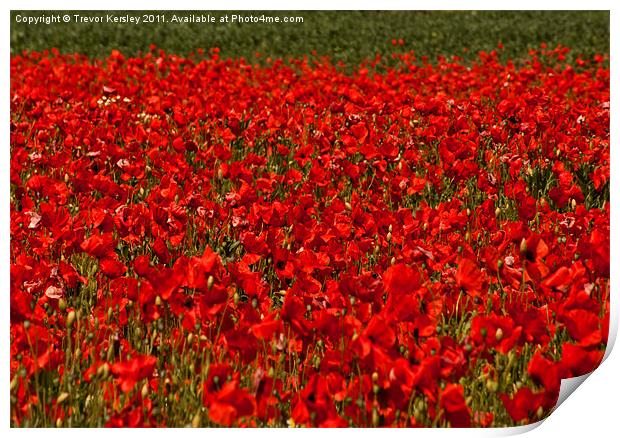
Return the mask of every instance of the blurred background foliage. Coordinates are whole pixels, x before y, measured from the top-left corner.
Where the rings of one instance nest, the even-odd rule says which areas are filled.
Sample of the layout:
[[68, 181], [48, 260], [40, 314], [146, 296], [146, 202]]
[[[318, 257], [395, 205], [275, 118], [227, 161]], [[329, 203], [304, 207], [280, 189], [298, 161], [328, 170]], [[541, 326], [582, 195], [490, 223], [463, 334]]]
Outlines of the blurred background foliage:
[[[441, 55], [450, 56], [457, 55], [465, 59], [475, 58], [479, 51], [489, 51], [497, 48], [499, 41], [505, 45], [500, 57], [514, 59], [526, 58], [529, 49], [538, 48], [543, 41], [553, 48], [559, 44], [570, 47], [569, 61], [579, 55], [589, 57], [595, 53], [609, 53], [610, 37], [610, 17], [608, 11], [284, 11], [237, 11], [240, 15], [299, 16], [304, 18], [303, 23], [255, 23], [249, 24], [227, 23], [170, 23], [172, 15], [189, 16], [196, 13], [189, 11], [114, 11], [118, 15], [166, 14], [167, 23], [116, 24], [112, 23], [92, 24], [68, 23], [28, 25], [16, 22], [16, 15], [33, 16], [73, 13], [69, 11], [11, 11], [11, 52], [17, 54], [24, 50], [40, 51], [55, 48], [64, 54], [77, 52], [96, 57], [106, 57], [114, 48], [126, 55], [135, 55], [148, 50], [151, 43], [166, 51], [185, 55], [199, 48], [221, 48], [221, 56], [255, 59], [258, 51], [264, 58], [269, 56], [283, 58], [304, 56], [314, 51], [319, 55], [329, 55], [334, 62], [357, 63], [366, 58], [372, 58], [378, 53], [385, 55], [412, 50], [419, 56], [427, 56], [432, 60]], [[111, 11], [76, 11], [85, 16], [104, 16]], [[218, 18], [233, 11], [200, 11], [205, 15], [209, 13]], [[393, 44], [393, 40], [403, 39], [404, 45]]]

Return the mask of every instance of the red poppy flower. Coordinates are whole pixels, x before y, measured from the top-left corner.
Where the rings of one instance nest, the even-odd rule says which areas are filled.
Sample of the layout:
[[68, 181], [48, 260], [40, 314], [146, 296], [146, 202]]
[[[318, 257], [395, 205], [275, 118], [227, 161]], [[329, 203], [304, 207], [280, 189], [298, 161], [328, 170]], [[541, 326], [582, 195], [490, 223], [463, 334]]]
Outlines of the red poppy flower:
[[127, 392], [131, 391], [139, 380], [150, 377], [153, 373], [157, 361], [156, 357], [148, 355], [136, 355], [128, 360], [116, 363], [111, 366], [111, 370], [123, 392]]

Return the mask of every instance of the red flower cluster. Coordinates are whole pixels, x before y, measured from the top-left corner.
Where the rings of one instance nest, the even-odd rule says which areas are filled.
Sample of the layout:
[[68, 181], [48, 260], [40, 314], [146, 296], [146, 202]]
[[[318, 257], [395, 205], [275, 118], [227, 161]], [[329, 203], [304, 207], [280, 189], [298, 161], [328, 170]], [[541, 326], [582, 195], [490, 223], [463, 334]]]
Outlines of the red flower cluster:
[[451, 426], [460, 427], [506, 425], [534, 421], [549, 413], [557, 399], [560, 379], [589, 372], [601, 361], [607, 338], [609, 301], [609, 71], [602, 56], [564, 65], [565, 49], [532, 52], [529, 61], [500, 63], [495, 53], [482, 53], [475, 63], [441, 59], [435, 64], [418, 61], [411, 52], [398, 57], [393, 68], [376, 59], [348, 73], [324, 60], [278, 60], [261, 65], [209, 55], [182, 57], [155, 51], [133, 59], [116, 52], [100, 62], [78, 55], [30, 53], [11, 57], [11, 417], [16, 425], [36, 424], [36, 417], [55, 424], [87, 424], [89, 413], [108, 426], [168, 425]]

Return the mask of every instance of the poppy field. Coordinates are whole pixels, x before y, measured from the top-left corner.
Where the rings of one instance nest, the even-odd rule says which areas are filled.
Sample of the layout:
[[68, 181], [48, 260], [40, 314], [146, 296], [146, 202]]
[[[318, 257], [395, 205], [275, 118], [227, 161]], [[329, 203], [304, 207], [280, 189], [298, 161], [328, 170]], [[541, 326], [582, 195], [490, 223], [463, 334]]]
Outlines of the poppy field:
[[603, 358], [609, 325], [610, 167], [609, 56], [602, 54], [567, 61], [568, 48], [542, 46], [520, 61], [501, 60], [502, 46], [469, 60], [444, 57], [432, 62], [405, 49], [402, 39], [390, 41], [400, 52], [359, 62], [350, 72], [324, 57], [267, 58], [259, 62], [221, 56], [217, 48], [179, 56], [154, 47], [136, 57], [114, 52], [102, 59], [50, 51], [29, 51], [11, 55], [11, 211], [10, 370], [11, 424], [16, 427], [499, 427], [533, 423], [547, 416], [556, 404], [561, 379], [592, 372]]

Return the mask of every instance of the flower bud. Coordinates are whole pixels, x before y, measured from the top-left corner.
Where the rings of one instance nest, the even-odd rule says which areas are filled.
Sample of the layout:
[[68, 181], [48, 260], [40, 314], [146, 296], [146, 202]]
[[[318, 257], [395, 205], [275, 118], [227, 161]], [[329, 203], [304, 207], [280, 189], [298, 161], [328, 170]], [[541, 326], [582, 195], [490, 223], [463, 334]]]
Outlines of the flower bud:
[[210, 274], [207, 280], [207, 289], [210, 290], [212, 289], [214, 282], [214, 277], [211, 275]]
[[194, 416], [191, 423], [193, 428], [197, 428], [200, 427], [201, 422], [201, 418], [200, 411], [198, 411]]
[[373, 427], [378, 427], [380, 423], [380, 417], [377, 408], [375, 407], [372, 412], [372, 423]]
[[498, 390], [498, 386], [499, 386], [497, 381], [490, 379], [486, 381], [486, 387], [488, 391], [494, 393]]
[[496, 340], [499, 341], [503, 338], [503, 331], [501, 327], [498, 327], [496, 331], [495, 336]]
[[66, 318], [66, 326], [67, 328], [71, 328], [72, 327], [74, 323], [76, 318], [76, 314], [74, 310], [70, 311]]
[[527, 242], [525, 238], [522, 238], [519, 249], [521, 254], [521, 255], [525, 255], [527, 252]]

